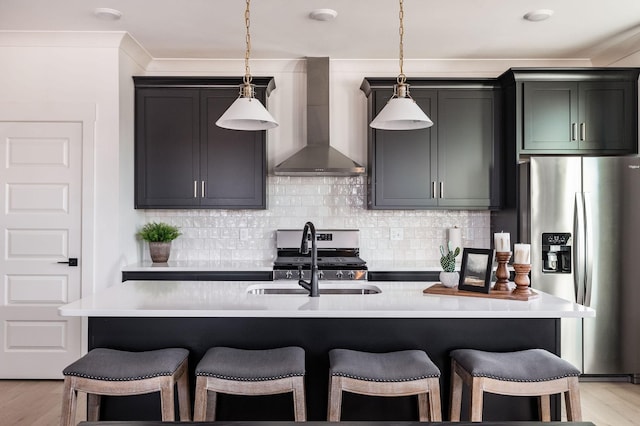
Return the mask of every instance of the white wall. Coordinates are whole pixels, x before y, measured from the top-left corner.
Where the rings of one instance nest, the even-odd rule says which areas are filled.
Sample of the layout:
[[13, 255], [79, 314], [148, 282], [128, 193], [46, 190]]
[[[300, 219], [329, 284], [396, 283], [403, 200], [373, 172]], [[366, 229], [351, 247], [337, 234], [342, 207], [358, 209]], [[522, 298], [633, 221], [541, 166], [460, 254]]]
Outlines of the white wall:
[[[94, 104], [96, 112], [94, 157], [87, 163], [92, 180], [83, 181], [83, 186], [92, 185], [89, 194], [93, 199], [93, 211], [84, 213], [91, 215], [93, 229], [89, 230], [95, 243], [92, 252], [95, 259], [82, 259], [92, 271], [91, 283], [83, 283], [83, 291], [87, 292], [119, 282], [121, 264], [134, 261], [135, 244], [120, 241], [121, 218], [120, 155], [121, 124], [120, 61], [120, 46], [125, 33], [85, 34], [59, 33], [0, 33], [0, 101], [29, 103], [60, 102]], [[125, 130], [125, 144], [132, 144], [131, 131]], [[123, 128], [131, 128], [131, 118], [127, 117]], [[121, 259], [122, 252], [130, 256], [125, 260]], [[126, 227], [131, 228], [127, 217]]]
[[142, 52], [132, 39], [125, 37], [119, 51], [119, 159], [118, 163], [119, 171], [119, 263], [113, 265], [115, 269], [110, 275], [119, 275], [122, 266], [137, 262], [142, 256], [142, 247], [135, 235], [145, 221], [144, 211], [134, 209], [134, 133], [135, 129], [134, 120], [135, 90], [132, 75], [142, 75], [147, 62], [146, 52]]

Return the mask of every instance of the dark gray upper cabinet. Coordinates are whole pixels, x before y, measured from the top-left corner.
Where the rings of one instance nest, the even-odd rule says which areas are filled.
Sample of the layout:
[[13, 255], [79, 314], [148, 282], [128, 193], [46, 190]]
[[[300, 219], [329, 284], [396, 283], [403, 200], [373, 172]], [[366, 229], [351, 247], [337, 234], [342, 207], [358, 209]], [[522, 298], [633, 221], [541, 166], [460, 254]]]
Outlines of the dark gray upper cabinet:
[[[415, 79], [409, 82], [412, 97], [435, 124], [431, 128], [407, 131], [392, 131], [368, 129], [368, 158], [369, 166], [368, 189], [368, 207], [372, 209], [484, 209], [498, 207], [500, 201], [498, 176], [500, 135], [499, 127], [500, 97], [495, 80], [449, 80]], [[361, 87], [368, 98], [368, 121], [370, 122], [391, 97], [395, 80], [366, 78]]]
[[[437, 149], [433, 128], [408, 131], [373, 130], [374, 140], [370, 140], [368, 145], [369, 153], [369, 195], [368, 204], [370, 208], [424, 208], [437, 206], [438, 202], [431, 183], [437, 181]], [[434, 89], [413, 92], [413, 98], [434, 123], [438, 123], [437, 116], [437, 93]], [[375, 93], [375, 116], [385, 105], [392, 93]]]
[[506, 123], [507, 133], [506, 143], [516, 146], [516, 154], [567, 154], [620, 155], [637, 153], [637, 102], [638, 68], [585, 68], [581, 69], [512, 69], [501, 76], [506, 94], [505, 105], [515, 110], [513, 118]]
[[439, 205], [445, 207], [497, 207], [497, 200], [492, 203], [492, 175], [495, 157], [497, 153], [493, 151], [498, 138], [497, 131], [497, 99], [496, 91], [489, 89], [477, 89], [455, 90], [438, 90], [438, 113], [439, 125], [437, 129], [438, 145], [438, 187]]
[[[237, 131], [219, 128], [214, 123], [237, 97], [241, 78], [161, 77], [134, 77], [136, 89], [135, 124], [135, 208], [266, 208], [266, 131]], [[254, 78], [257, 98], [265, 104], [268, 93], [274, 86], [272, 78]]]

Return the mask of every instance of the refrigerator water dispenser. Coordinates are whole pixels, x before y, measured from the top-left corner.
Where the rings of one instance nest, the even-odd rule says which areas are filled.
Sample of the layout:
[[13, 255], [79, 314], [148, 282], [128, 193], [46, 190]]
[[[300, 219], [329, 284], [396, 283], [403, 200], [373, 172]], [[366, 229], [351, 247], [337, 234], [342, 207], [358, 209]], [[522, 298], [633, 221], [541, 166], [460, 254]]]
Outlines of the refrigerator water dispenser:
[[572, 269], [571, 233], [542, 233], [542, 258], [543, 262], [542, 273], [571, 273]]

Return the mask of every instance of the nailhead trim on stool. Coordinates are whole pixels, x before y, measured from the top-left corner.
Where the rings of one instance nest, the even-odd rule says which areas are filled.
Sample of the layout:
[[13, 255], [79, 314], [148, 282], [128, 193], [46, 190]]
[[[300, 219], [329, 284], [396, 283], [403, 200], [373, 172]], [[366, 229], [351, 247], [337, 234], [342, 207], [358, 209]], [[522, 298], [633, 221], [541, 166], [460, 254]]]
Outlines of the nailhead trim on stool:
[[330, 370], [328, 421], [340, 421], [343, 391], [372, 396], [397, 396], [418, 395], [419, 421], [441, 421], [442, 417], [441, 413], [440, 390], [439, 382], [440, 372], [436, 365], [431, 361], [425, 352], [418, 350], [411, 350], [383, 353], [373, 353], [342, 349], [334, 349], [329, 352]]
[[208, 350], [196, 368], [196, 391], [194, 413], [194, 421], [215, 420], [216, 393], [223, 393], [241, 395], [266, 395], [293, 392], [293, 396], [295, 421], [306, 421], [306, 407], [304, 386], [305, 364], [305, 351], [299, 347], [289, 347], [260, 350], [250, 350], [222, 347], [215, 347]]
[[98, 347], [63, 369], [64, 386], [61, 421], [61, 426], [70, 426], [75, 424], [77, 397], [77, 391], [88, 393], [88, 421], [98, 421], [100, 408], [100, 395], [115, 396], [137, 395], [155, 392], [161, 392], [162, 421], [175, 421], [174, 394], [174, 387], [177, 383], [179, 404], [180, 421], [191, 421], [188, 379], [188, 350], [180, 348], [171, 348], [140, 352], [130, 352]]
[[541, 417], [543, 421], [550, 421], [550, 394], [564, 393], [567, 410], [567, 420], [572, 421], [581, 421], [581, 412], [578, 379], [580, 372], [574, 365], [543, 349], [534, 349], [512, 352], [488, 352], [470, 349], [459, 349], [451, 352], [452, 366], [451, 421], [459, 421], [462, 401], [462, 388], [465, 383], [471, 390], [471, 421], [482, 421], [483, 392], [505, 395], [522, 396], [539, 396]]

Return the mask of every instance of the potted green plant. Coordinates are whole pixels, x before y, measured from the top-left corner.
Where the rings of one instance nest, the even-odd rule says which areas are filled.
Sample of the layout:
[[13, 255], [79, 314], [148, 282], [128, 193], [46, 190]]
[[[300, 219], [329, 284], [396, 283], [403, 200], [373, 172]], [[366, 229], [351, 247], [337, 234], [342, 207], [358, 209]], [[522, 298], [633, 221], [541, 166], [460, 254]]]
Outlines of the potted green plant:
[[165, 263], [168, 261], [170, 254], [171, 242], [182, 234], [177, 227], [161, 222], [152, 222], [144, 225], [142, 229], [138, 232], [138, 236], [149, 243], [149, 250], [151, 258], [154, 263]]
[[460, 246], [453, 249], [451, 241], [449, 240], [446, 253], [443, 246], [440, 244], [440, 250], [441, 256], [440, 263], [443, 270], [439, 276], [441, 283], [447, 287], [455, 287], [459, 281], [459, 273], [455, 271], [455, 259], [460, 253]]

